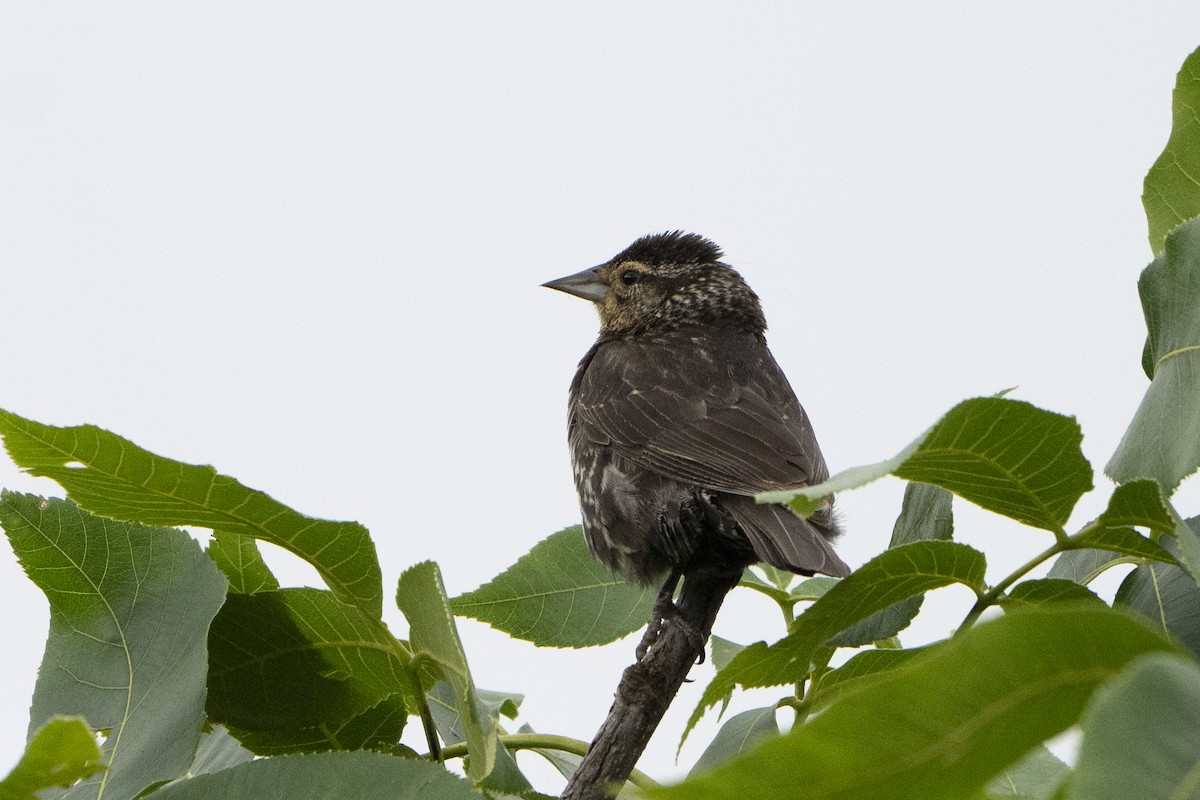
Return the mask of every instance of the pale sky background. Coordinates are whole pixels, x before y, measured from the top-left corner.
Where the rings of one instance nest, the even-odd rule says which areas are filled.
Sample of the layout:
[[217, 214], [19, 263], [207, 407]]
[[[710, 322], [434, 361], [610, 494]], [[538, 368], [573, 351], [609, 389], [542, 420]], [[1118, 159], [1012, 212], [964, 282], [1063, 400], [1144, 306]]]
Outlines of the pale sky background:
[[[1019, 385], [1013, 396], [1080, 418], [1086, 456], [1101, 470], [1148, 385], [1139, 365], [1144, 330], [1135, 282], [1149, 258], [1140, 182], [1167, 139], [1175, 72], [1200, 41], [1200, 3], [831, 4], [761, 3], [441, 3], [4, 3], [0, 21], [0, 406], [51, 425], [96, 423], [163, 455], [216, 467], [312, 516], [360, 520], [374, 533], [389, 597], [403, 568], [435, 558], [453, 595], [477, 587], [550, 533], [579, 520], [565, 440], [566, 385], [598, 326], [589, 304], [539, 287], [539, 283], [604, 261], [641, 234], [682, 227], [715, 239], [764, 300], [771, 346], [808, 410], [833, 471], [891, 456], [961, 399]], [[522, 718], [537, 729], [591, 740], [635, 641], [584, 651], [539, 650], [470, 621], [459, 624], [479, 686], [527, 693]], [[48, 621], [45, 599], [3, 545], [0, 560], [5, 656], [0, 662], [0, 771], [18, 758]], [[842, 496], [845, 560], [857, 566], [886, 546], [904, 485], [890, 479]], [[956, 503], [958, 539], [986, 550], [994, 580], [1047, 544], [1047, 536]], [[677, 700], [640, 766], [660, 779], [686, 772], [717, 728], [711, 714], [674, 762], [676, 741], [712, 670], [705, 664]], [[715, 631], [739, 642], [782, 635], [776, 611], [758, 597], [733, 597]], [[902, 637], [908, 645], [947, 635], [967, 608], [967, 592], [949, 588], [926, 604], [942, 608]], [[22, 475], [0, 456], [0, 486], [52, 495], [57, 485]], [[1109, 484], [1101, 477], [1076, 516], [1081, 523], [1102, 508]], [[275, 559], [284, 581], [313, 582], [312, 572]], [[1184, 486], [1181, 511], [1200, 511], [1195, 486]], [[734, 710], [773, 701], [770, 692], [739, 701]]]

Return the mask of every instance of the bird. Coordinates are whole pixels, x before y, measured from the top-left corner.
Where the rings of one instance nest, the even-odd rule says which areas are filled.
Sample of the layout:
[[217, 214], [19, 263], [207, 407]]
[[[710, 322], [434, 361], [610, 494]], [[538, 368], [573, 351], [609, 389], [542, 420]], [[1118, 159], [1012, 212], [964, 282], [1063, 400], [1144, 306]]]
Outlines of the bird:
[[744, 568], [760, 561], [799, 575], [846, 576], [851, 570], [831, 546], [841, 532], [830, 494], [809, 518], [800, 518], [781, 505], [755, 503], [756, 493], [820, 484], [830, 475], [807, 415], [766, 343], [766, 323], [759, 299], [713, 241], [697, 234], [677, 230], [643, 236], [603, 264], [542, 284], [596, 304], [600, 321], [599, 337], [578, 364], [568, 395], [568, 441], [586, 541], [594, 557], [635, 584], [651, 587], [666, 578], [659, 599], [668, 603], [680, 578], [699, 573], [742, 574]]

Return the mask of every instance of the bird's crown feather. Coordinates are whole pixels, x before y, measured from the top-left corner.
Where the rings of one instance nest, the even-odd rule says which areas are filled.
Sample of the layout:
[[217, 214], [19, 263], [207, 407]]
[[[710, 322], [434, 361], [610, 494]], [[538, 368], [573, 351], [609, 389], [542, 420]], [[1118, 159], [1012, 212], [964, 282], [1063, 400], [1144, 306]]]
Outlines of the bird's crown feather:
[[663, 233], [647, 235], [640, 238], [612, 259], [610, 263], [619, 263], [633, 261], [654, 266], [670, 264], [699, 264], [719, 262], [724, 255], [720, 247], [710, 240], [697, 234], [676, 230]]

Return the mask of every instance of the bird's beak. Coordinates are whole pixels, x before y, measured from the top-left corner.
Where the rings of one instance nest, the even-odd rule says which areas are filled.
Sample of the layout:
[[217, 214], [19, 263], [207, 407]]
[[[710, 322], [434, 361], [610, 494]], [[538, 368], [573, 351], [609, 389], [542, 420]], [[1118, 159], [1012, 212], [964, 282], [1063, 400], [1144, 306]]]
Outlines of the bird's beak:
[[602, 280], [599, 274], [599, 267], [593, 267], [571, 275], [546, 282], [543, 286], [561, 291], [597, 303], [603, 303], [608, 291], [608, 287]]

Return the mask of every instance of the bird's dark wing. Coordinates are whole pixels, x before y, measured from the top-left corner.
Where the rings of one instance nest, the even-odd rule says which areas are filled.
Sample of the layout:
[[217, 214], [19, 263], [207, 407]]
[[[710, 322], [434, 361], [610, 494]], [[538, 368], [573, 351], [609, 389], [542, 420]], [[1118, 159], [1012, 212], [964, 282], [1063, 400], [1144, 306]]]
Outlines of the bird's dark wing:
[[829, 474], [808, 420], [788, 382], [760, 337], [730, 333], [691, 338], [678, 333], [652, 340], [601, 341], [582, 365], [572, 395], [572, 424], [579, 434], [614, 450], [645, 469], [707, 489], [741, 495], [822, 482]]

